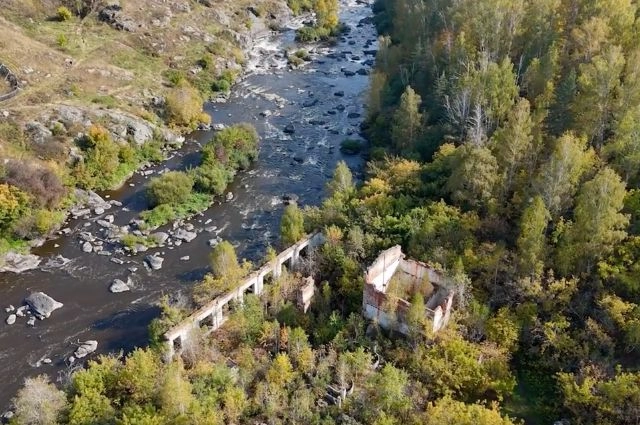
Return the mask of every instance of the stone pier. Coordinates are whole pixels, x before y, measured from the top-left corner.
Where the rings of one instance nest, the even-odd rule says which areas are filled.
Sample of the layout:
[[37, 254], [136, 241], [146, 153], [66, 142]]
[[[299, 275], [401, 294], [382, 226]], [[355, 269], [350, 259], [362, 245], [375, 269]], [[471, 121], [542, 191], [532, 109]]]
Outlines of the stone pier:
[[249, 275], [234, 289], [216, 298], [199, 309], [164, 334], [168, 351], [166, 355], [170, 358], [183, 347], [193, 330], [205, 327], [211, 331], [218, 329], [227, 319], [226, 313], [229, 309], [229, 305], [232, 301], [242, 303], [245, 292], [251, 292], [259, 296], [263, 291], [265, 278], [270, 275], [276, 280], [282, 273], [282, 267], [286, 265], [289, 270], [294, 268], [302, 255], [306, 253], [308, 249], [312, 249], [324, 243], [324, 236], [320, 233], [314, 233], [304, 238], [292, 246], [283, 251], [274, 259]]

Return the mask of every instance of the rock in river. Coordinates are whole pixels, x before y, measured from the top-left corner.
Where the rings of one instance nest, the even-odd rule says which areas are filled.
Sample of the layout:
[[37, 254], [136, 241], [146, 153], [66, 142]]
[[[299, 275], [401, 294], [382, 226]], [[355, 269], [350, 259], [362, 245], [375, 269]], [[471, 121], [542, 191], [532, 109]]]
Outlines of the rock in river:
[[10, 252], [4, 256], [4, 264], [0, 268], [0, 272], [6, 272], [21, 273], [25, 271], [34, 269], [38, 267], [41, 261], [41, 258], [35, 255], [27, 254], [27, 255]]
[[285, 126], [284, 130], [283, 130], [285, 134], [291, 134], [295, 133], [295, 127], [293, 124], [289, 124]]
[[146, 255], [145, 260], [149, 266], [152, 270], [157, 270], [161, 269], [164, 258], [154, 255]]
[[14, 314], [12, 314], [7, 317], [6, 322], [9, 325], [11, 325], [15, 323], [17, 319], [17, 316]]
[[93, 251], [93, 247], [91, 243], [89, 242], [85, 242], [82, 246], [82, 251], [86, 253], [89, 253]]
[[186, 242], [190, 242], [196, 238], [197, 237], [197, 233], [188, 231], [184, 229], [180, 228], [180, 229], [176, 230], [174, 234], [174, 238]]
[[123, 292], [130, 291], [130, 287], [123, 281], [119, 279], [115, 279], [112, 283], [109, 289], [110, 292], [115, 293], [119, 293]]
[[84, 342], [78, 347], [74, 353], [75, 358], [83, 358], [97, 350], [98, 342], [94, 340], [89, 340]]
[[46, 318], [50, 317], [51, 313], [57, 309], [63, 307], [63, 304], [55, 300], [46, 294], [42, 292], [36, 292], [29, 295], [25, 300], [25, 301], [33, 312], [35, 316], [42, 320]]

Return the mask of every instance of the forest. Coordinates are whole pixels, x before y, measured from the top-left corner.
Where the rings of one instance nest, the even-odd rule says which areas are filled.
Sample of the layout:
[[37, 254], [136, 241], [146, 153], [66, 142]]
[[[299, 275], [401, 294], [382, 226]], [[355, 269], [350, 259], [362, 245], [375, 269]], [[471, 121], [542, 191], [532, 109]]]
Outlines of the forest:
[[[640, 422], [640, 189], [640, 22], [635, 0], [377, 0], [374, 17], [380, 33], [376, 70], [372, 75], [365, 129], [371, 143], [365, 179], [358, 183], [344, 162], [338, 165], [327, 187], [327, 197], [319, 207], [287, 207], [282, 222], [282, 248], [313, 229], [322, 229], [327, 242], [310, 256], [304, 270], [290, 272], [271, 283], [265, 297], [247, 296], [212, 339], [204, 333], [177, 358], [163, 364], [160, 334], [187, 315], [191, 306], [222, 292], [252, 267], [238, 260], [231, 244], [222, 243], [212, 251], [212, 274], [196, 287], [193, 300], [163, 299], [163, 316], [151, 324], [151, 347], [122, 356], [101, 357], [71, 376], [62, 391], [42, 377], [29, 379], [15, 399], [15, 424], [51, 423], [86, 424], [452, 424], [632, 424]], [[411, 300], [408, 336], [386, 331], [361, 317], [364, 270], [381, 251], [399, 243], [407, 255], [440, 270], [456, 294], [450, 325], [434, 335], [425, 322], [424, 301], [418, 293]], [[319, 288], [307, 314], [296, 309], [292, 296], [299, 274], [313, 273]], [[327, 387], [351, 391], [340, 406], [325, 402]]]

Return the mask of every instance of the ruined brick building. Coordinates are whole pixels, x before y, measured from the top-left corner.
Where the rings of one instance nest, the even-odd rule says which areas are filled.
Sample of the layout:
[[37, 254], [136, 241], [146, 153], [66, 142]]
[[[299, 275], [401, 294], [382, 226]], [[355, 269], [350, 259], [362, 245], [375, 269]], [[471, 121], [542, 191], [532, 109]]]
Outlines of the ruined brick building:
[[382, 328], [395, 330], [408, 335], [407, 313], [411, 305], [410, 300], [413, 293], [420, 292], [424, 296], [427, 318], [432, 325], [432, 331], [437, 332], [449, 322], [454, 293], [442, 285], [443, 277], [441, 273], [424, 263], [405, 258], [400, 246], [396, 245], [380, 253], [376, 260], [369, 266], [365, 274], [365, 283], [363, 291], [363, 315], [368, 319], [376, 321]]

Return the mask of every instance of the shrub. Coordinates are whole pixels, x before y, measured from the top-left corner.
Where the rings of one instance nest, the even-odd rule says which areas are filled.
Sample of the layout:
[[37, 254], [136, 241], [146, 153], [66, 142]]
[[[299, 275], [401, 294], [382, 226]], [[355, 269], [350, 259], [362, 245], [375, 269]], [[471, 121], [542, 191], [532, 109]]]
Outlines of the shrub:
[[23, 161], [11, 160], [5, 166], [5, 174], [1, 181], [18, 188], [22, 191], [30, 195], [33, 203], [37, 207], [55, 208], [67, 192], [61, 180], [51, 169]]
[[354, 155], [359, 153], [360, 152], [362, 148], [362, 144], [360, 141], [352, 139], [346, 139], [341, 142], [340, 149], [343, 153], [350, 155]]
[[170, 91], [166, 98], [165, 107], [168, 120], [171, 124], [179, 126], [195, 127], [202, 118], [201, 114], [203, 105], [203, 100], [199, 92], [185, 81]]
[[68, 43], [68, 40], [65, 34], [59, 34], [56, 39], [56, 42], [60, 48], [65, 48]]
[[184, 83], [186, 79], [184, 72], [180, 70], [168, 69], [164, 74], [167, 79], [169, 82], [173, 87], [177, 87]]
[[212, 90], [215, 92], [227, 92], [231, 89], [231, 85], [227, 80], [220, 78], [213, 82], [212, 86]]
[[194, 171], [194, 185], [195, 189], [201, 192], [219, 195], [223, 193], [231, 179], [231, 173], [228, 171], [219, 163], [205, 162]]
[[305, 26], [296, 31], [296, 41], [307, 43], [312, 42], [323, 41], [328, 40], [331, 35], [331, 30], [327, 28], [323, 27], [315, 27]]
[[42, 235], [46, 235], [54, 229], [61, 223], [64, 218], [64, 213], [57, 211], [53, 211], [45, 209], [38, 209], [34, 214], [34, 230]]
[[202, 68], [205, 70], [210, 69], [213, 67], [214, 60], [212, 55], [210, 54], [204, 54], [200, 60], [198, 60], [197, 64]]
[[70, 20], [73, 16], [72, 12], [66, 7], [64, 6], [59, 6], [57, 10], [56, 14], [59, 21], [66, 21]]
[[259, 137], [257, 132], [251, 124], [245, 123], [242, 123], [229, 127], [217, 133], [214, 137], [203, 149], [203, 162], [220, 162], [230, 169], [245, 169], [249, 166], [250, 162], [256, 158], [258, 153], [258, 145]]
[[27, 196], [17, 188], [11, 185], [5, 184], [0, 184], [0, 230], [8, 228], [12, 223], [25, 213], [27, 205]]
[[193, 180], [188, 174], [183, 172], [173, 171], [164, 174], [152, 180], [147, 188], [147, 194], [151, 205], [155, 206], [163, 204], [167, 204], [174, 205], [184, 203], [189, 198], [194, 184]]

